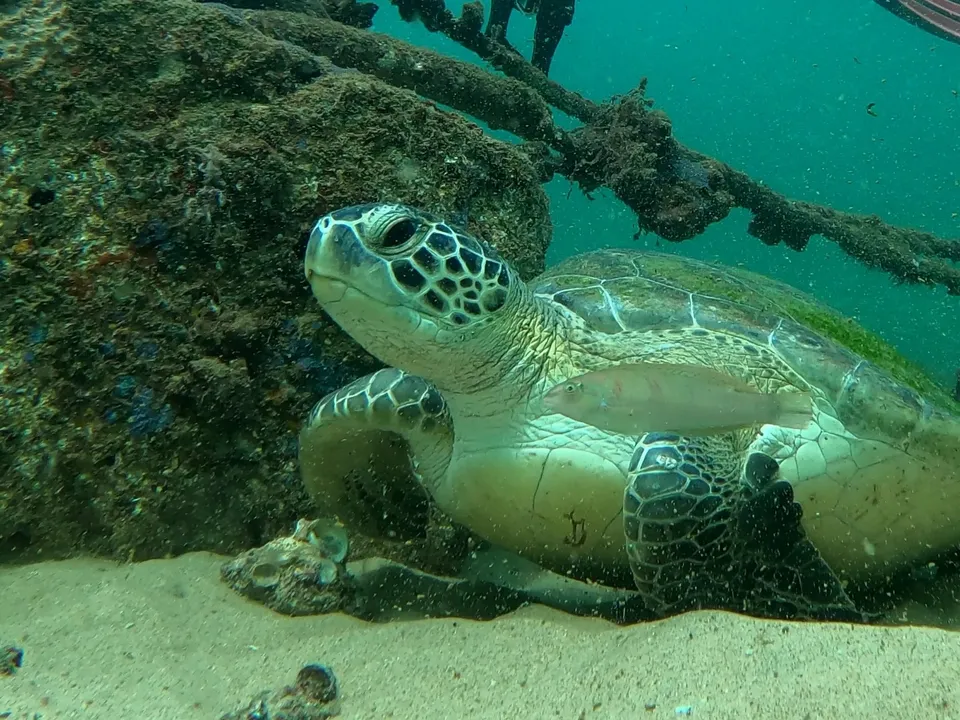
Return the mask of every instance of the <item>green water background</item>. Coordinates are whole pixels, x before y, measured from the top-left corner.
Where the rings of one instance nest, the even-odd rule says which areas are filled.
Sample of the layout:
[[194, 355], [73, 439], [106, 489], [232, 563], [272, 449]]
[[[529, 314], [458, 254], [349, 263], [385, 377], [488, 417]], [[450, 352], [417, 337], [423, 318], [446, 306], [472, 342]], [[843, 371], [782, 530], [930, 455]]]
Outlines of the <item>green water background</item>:
[[[579, 0], [573, 25], [567, 30], [550, 71], [554, 80], [597, 101], [631, 90], [642, 76], [649, 77], [648, 95], [671, 116], [678, 140], [745, 171], [788, 196], [860, 213], [876, 213], [891, 223], [921, 228], [951, 238], [960, 232], [960, 124], [960, 45], [938, 39], [900, 19], [870, 0], [759, 3], [754, 0], [673, 0], [664, 4], [638, 0]], [[951, 388], [960, 360], [960, 299], [938, 289], [895, 285], [886, 274], [863, 267], [818, 235], [801, 254], [780, 246], [769, 248], [747, 234], [748, 212], [737, 211], [696, 239], [679, 244], [666, 243], [649, 234], [634, 241], [635, 216], [610, 194], [602, 191], [589, 200], [566, 180], [556, 179], [548, 185], [555, 233], [547, 262], [599, 247], [644, 247], [737, 265], [781, 279], [811, 294], [878, 333]], [[473, 61], [475, 57], [442, 37], [401, 21], [389, 5], [379, 12], [375, 29]], [[533, 21], [516, 12], [510, 26], [510, 41], [529, 57]], [[866, 112], [867, 103], [875, 103], [876, 118]]]

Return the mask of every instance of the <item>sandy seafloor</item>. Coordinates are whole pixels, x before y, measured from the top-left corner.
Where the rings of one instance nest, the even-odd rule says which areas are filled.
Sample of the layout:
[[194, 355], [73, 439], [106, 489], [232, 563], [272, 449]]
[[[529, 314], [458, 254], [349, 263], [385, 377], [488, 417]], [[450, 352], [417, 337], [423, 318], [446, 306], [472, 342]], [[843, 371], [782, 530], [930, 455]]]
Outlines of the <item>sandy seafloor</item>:
[[341, 683], [341, 718], [626, 719], [683, 717], [686, 708], [694, 718], [856, 719], [863, 718], [960, 718], [960, 633], [924, 627], [860, 627], [760, 621], [725, 613], [699, 612], [628, 629], [532, 607], [492, 622], [441, 620], [368, 624], [341, 615], [297, 619], [281, 616], [237, 596], [218, 579], [222, 557], [201, 553], [130, 565], [76, 559], [0, 570], [0, 644], [15, 643], [25, 649], [24, 667], [12, 677], [0, 677], [0, 717], [36, 720], [63, 718], [109, 719], [214, 718], [246, 704], [257, 693], [292, 683], [301, 665], [317, 661], [332, 666]]

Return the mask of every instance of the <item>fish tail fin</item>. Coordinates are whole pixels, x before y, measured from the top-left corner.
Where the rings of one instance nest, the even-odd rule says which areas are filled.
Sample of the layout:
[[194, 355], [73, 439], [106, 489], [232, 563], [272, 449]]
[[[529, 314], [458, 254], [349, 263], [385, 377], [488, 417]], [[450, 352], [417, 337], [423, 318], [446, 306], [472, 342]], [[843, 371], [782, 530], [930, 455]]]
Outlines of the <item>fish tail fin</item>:
[[807, 393], [781, 393], [776, 396], [778, 400], [778, 411], [777, 418], [773, 424], [794, 429], [804, 429], [812, 419], [813, 415], [812, 397]]

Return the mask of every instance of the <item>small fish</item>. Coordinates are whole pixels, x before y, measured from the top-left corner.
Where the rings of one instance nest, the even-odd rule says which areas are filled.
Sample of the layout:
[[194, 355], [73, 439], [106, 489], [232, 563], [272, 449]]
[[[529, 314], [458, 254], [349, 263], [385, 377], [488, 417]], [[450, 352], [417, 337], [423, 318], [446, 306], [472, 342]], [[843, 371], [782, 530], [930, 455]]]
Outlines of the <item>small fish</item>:
[[810, 395], [806, 393], [762, 393], [742, 380], [704, 366], [660, 363], [636, 363], [620, 365], [574, 377], [553, 387], [543, 398], [544, 405], [554, 412], [607, 431], [635, 437], [648, 432], [671, 432], [689, 436], [715, 435], [759, 424], [770, 424], [797, 429], [805, 428], [812, 418], [813, 408]]
[[866, 113], [874, 117], [878, 117], [877, 113], [874, 110], [876, 103], [872, 102], [867, 105], [866, 109]]

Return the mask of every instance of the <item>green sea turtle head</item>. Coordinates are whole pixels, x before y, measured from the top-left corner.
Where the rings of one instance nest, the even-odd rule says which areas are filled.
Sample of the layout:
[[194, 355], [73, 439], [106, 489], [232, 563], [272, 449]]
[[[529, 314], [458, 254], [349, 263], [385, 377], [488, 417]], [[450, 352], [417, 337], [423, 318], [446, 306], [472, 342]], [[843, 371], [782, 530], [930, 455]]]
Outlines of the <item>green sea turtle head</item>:
[[440, 386], [461, 390], [502, 380], [510, 365], [517, 363], [516, 345], [521, 343], [514, 329], [523, 322], [517, 315], [530, 315], [531, 297], [523, 282], [491, 246], [425, 212], [397, 204], [371, 204], [340, 209], [320, 219], [312, 231], [305, 256], [305, 274], [318, 301], [335, 322], [381, 361], [427, 378]]

